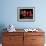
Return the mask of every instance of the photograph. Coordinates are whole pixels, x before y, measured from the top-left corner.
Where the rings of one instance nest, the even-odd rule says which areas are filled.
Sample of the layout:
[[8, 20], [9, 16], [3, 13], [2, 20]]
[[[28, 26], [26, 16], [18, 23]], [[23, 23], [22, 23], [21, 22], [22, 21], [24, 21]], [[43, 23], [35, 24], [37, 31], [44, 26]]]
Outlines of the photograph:
[[26, 22], [30, 21], [29, 22], [36, 20], [34, 18], [35, 16], [34, 9], [35, 11], [34, 7], [18, 7], [17, 12], [18, 17], [17, 15], [18, 19], [17, 17], [18, 21], [26, 21], [24, 22], [28, 21]]

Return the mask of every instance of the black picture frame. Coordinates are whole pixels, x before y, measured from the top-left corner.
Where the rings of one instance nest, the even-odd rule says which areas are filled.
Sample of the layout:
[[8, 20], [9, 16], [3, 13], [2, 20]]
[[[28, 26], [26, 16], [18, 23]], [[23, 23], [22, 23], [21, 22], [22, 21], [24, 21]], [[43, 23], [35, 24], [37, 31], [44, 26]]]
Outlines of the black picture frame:
[[17, 21], [24, 22], [34, 22], [35, 20], [35, 7], [18, 7], [17, 10]]

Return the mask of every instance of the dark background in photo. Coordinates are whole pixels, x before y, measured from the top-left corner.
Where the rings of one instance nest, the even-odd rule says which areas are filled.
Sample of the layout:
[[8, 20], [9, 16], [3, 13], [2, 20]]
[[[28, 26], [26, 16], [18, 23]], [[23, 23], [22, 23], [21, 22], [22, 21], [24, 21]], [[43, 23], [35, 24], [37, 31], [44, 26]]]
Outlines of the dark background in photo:
[[20, 19], [33, 19], [33, 9], [20, 9]]

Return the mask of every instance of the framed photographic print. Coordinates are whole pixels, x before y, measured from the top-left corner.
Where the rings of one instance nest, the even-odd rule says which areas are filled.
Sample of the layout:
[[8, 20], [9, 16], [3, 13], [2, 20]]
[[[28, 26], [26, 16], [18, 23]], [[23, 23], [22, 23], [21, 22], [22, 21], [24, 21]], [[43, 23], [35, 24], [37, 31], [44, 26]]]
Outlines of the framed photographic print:
[[23, 22], [31, 22], [35, 21], [35, 8], [33, 7], [18, 7], [17, 10], [17, 20]]

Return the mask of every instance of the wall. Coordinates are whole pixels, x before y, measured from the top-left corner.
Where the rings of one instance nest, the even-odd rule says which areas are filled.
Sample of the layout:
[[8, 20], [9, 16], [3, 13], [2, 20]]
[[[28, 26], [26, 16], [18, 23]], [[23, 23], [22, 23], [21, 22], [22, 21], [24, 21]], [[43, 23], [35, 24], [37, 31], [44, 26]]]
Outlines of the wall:
[[[46, 5], [45, 7], [46, 1], [44, 0], [41, 1], [41, 0], [36, 1], [38, 0], [27, 0], [29, 1], [25, 0], [1, 0], [1, 11], [0, 20], [0, 24], [2, 24], [6, 26], [10, 24], [16, 25], [14, 26], [17, 28], [23, 28], [36, 27], [41, 27], [46, 28], [46, 20], [45, 22], [46, 18]], [[18, 22], [17, 19], [17, 7], [35, 7], [35, 22]]]
[[[12, 24], [17, 28], [22, 28], [20, 29], [26, 28], [30, 28], [28, 27], [32, 28], [30, 27], [35, 28], [39, 27], [42, 28], [46, 33], [46, 7], [45, 3], [46, 5], [46, 0], [0, 0], [0, 28], [1, 26], [0, 30], [0, 32], [3, 26], [3, 28], [9, 26], [7, 25]], [[35, 22], [18, 22], [17, 19], [17, 7], [35, 7]]]

